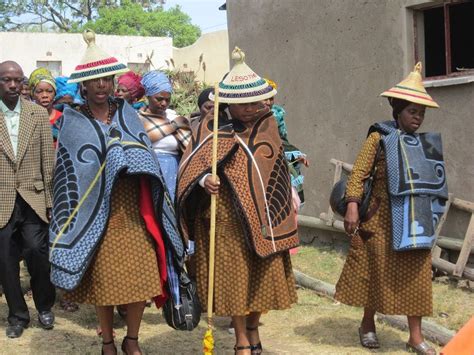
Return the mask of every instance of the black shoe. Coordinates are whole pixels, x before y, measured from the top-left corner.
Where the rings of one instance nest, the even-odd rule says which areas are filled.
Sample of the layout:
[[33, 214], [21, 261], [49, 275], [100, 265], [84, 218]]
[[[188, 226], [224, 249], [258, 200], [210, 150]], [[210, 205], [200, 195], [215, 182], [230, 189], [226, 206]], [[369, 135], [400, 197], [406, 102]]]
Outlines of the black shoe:
[[14, 325], [8, 325], [6, 329], [6, 336], [9, 338], [18, 338], [22, 335], [25, 328], [22, 324], [16, 324]]
[[43, 312], [39, 312], [38, 316], [38, 320], [40, 324], [40, 326], [44, 329], [51, 329], [54, 327], [55, 317], [52, 311], [43, 311]]

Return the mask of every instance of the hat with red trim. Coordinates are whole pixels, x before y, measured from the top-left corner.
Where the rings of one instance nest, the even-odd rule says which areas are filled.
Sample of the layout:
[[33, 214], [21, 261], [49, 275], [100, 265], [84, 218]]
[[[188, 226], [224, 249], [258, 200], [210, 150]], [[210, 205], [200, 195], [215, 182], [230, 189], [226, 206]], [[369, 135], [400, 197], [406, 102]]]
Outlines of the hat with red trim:
[[382, 93], [381, 96], [392, 98], [396, 98], [423, 105], [428, 107], [439, 108], [439, 106], [432, 98], [427, 92], [423, 84], [421, 72], [422, 72], [422, 63], [418, 62], [415, 66], [413, 71], [401, 82], [392, 88]]
[[[232, 104], [237, 103], [248, 103], [255, 102], [267, 99], [276, 95], [277, 91], [264, 79], [258, 75], [244, 62], [245, 58], [245, 53], [239, 48], [236, 46], [232, 53], [232, 59], [236, 62], [233, 68], [219, 84], [219, 102]], [[210, 93], [209, 98], [214, 101], [214, 94]]]
[[95, 42], [95, 33], [91, 30], [85, 30], [83, 34], [84, 41], [87, 43], [87, 49], [79, 65], [77, 65], [74, 71], [69, 78], [68, 83], [76, 83], [127, 72], [129, 71], [125, 64], [121, 63], [114, 57], [109, 55], [97, 46]]

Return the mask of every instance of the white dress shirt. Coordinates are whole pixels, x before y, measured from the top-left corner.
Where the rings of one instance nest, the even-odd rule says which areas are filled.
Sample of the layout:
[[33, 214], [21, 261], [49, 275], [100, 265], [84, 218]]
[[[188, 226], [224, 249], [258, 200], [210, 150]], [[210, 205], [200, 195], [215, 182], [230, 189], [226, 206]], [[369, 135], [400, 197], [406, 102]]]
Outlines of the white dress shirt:
[[10, 138], [15, 157], [17, 153], [18, 140], [21, 106], [19, 98], [14, 110], [10, 110], [3, 102], [4, 101], [0, 100], [0, 110], [2, 111]]

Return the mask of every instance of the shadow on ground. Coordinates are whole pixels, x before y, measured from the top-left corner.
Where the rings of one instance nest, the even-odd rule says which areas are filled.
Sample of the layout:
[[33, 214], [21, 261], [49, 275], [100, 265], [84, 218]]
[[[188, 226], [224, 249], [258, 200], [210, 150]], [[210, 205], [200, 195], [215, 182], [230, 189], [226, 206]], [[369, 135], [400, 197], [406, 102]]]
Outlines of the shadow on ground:
[[[360, 325], [360, 321], [354, 319], [342, 317], [332, 318], [325, 317], [318, 318], [316, 322], [302, 326], [298, 326], [294, 328], [294, 333], [304, 337], [315, 345], [335, 345], [338, 347], [352, 348], [360, 344], [358, 329]], [[381, 347], [377, 352], [389, 353], [399, 351], [404, 348], [406, 340], [401, 337], [399, 333], [387, 327], [379, 327], [377, 333]]]

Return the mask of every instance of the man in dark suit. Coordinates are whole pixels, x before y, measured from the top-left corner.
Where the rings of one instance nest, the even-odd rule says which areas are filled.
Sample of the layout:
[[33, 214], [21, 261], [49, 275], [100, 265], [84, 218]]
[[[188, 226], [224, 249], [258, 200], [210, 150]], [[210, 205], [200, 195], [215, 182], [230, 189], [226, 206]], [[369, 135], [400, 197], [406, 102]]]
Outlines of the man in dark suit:
[[50, 267], [48, 257], [48, 225], [50, 210], [52, 203], [52, 177], [54, 165], [54, 153], [52, 136], [47, 110], [20, 97], [23, 80], [23, 71], [17, 63], [10, 61], [0, 63], [0, 279], [9, 309], [8, 324], [6, 335], [11, 338], [19, 338], [31, 320], [20, 285], [19, 268], [20, 255], [25, 259], [31, 278], [31, 287], [40, 325], [47, 330], [54, 327], [54, 316], [51, 311], [55, 298], [55, 290], [50, 280], [49, 273]]

